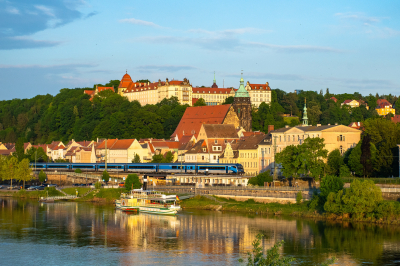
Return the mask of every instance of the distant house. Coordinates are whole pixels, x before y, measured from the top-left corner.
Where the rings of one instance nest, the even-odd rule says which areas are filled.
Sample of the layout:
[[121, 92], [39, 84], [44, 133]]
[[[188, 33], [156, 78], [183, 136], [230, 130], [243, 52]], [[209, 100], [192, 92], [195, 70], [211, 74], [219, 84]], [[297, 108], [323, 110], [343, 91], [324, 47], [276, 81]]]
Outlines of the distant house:
[[92, 101], [95, 95], [96, 95], [100, 92], [102, 91], [109, 90], [113, 92], [114, 92], [114, 87], [105, 87], [96, 85], [96, 89], [94, 90], [84, 90], [84, 93], [90, 96], [91, 96], [90, 101]]
[[341, 102], [341, 106], [346, 105], [350, 106], [352, 108], [361, 107], [359, 106], [364, 105], [368, 111], [369, 107], [363, 100], [345, 100], [342, 104]]
[[[329, 99], [334, 101], [336, 104], [338, 100], [334, 97], [333, 97], [329, 98]], [[327, 98], [327, 100], [328, 100], [328, 99]]]
[[353, 122], [349, 124], [349, 127], [356, 129], [359, 129], [364, 125], [360, 122]]
[[391, 114], [395, 115], [395, 110], [390, 102], [389, 102], [385, 99], [378, 99], [377, 101], [377, 105], [376, 110], [378, 114], [378, 115], [383, 116], [388, 115], [386, 114], [393, 113]]
[[400, 123], [400, 115], [396, 115], [390, 119], [392, 120], [391, 121], [395, 123]]

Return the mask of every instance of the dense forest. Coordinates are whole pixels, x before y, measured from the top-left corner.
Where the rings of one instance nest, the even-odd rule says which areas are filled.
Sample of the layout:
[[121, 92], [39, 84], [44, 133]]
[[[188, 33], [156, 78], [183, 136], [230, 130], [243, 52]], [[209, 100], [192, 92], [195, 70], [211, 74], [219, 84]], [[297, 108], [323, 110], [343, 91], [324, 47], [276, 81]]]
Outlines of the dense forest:
[[94, 97], [93, 102], [89, 101], [90, 96], [83, 93], [84, 89], [63, 89], [56, 96], [46, 95], [39, 95], [31, 99], [16, 99], [0, 102], [0, 142], [15, 142], [20, 138], [35, 144], [40, 143], [49, 143], [54, 140], [67, 141], [73, 139], [79, 141], [100, 138], [150, 138], [169, 138], [178, 124], [187, 106], [179, 104], [176, 98], [166, 99], [155, 105], [141, 106], [138, 101], [130, 102], [124, 97], [109, 91], [103, 91]]
[[[0, 101], [0, 142], [15, 142], [21, 138], [34, 144], [43, 143], [49, 143], [54, 140], [67, 141], [73, 139], [78, 140], [92, 140], [98, 138], [169, 138], [174, 131], [188, 105], [180, 105], [176, 98], [166, 99], [157, 104], [142, 106], [137, 101], [129, 102], [126, 98], [109, 91], [100, 92], [93, 100], [89, 101], [90, 96], [83, 93], [84, 89], [93, 89], [91, 88], [77, 88], [75, 89], [62, 89], [56, 96], [48, 95], [39, 95], [30, 99], [16, 99], [5, 101]], [[328, 90], [325, 94], [309, 91], [299, 93], [288, 93], [277, 89], [272, 91], [272, 100], [271, 104], [262, 103], [258, 110], [253, 110], [253, 130], [260, 130], [266, 132], [268, 125], [274, 125], [276, 129], [287, 125], [294, 126], [300, 124], [305, 97], [307, 101], [307, 108], [309, 124], [342, 124], [347, 125], [353, 121], [361, 122], [378, 116], [375, 110], [377, 97], [386, 99], [393, 104], [396, 104], [396, 113], [400, 112], [400, 102], [395, 96], [389, 95], [363, 96], [358, 93], [350, 94], [330, 94]], [[340, 103], [347, 99], [362, 99], [370, 106], [369, 111], [363, 106], [356, 108], [341, 107]], [[104, 86], [118, 86], [118, 80], [112, 80]], [[282, 114], [291, 114], [300, 118], [283, 117]], [[337, 98], [337, 103], [329, 99], [333, 96]]]
[[[400, 114], [400, 99], [396, 96], [390, 95], [375, 95], [363, 96], [357, 92], [353, 94], [330, 94], [327, 88], [325, 95], [321, 89], [320, 93], [312, 91], [303, 91], [298, 94], [294, 92], [288, 93], [278, 89], [272, 90], [271, 104], [262, 103], [258, 109], [253, 110], [253, 130], [268, 131], [268, 125], [274, 125], [275, 129], [281, 128], [286, 125], [295, 126], [301, 123], [305, 99], [307, 100], [307, 112], [309, 125], [313, 125], [320, 124], [324, 125], [331, 124], [336, 124], [348, 125], [352, 122], [362, 122], [370, 118], [379, 118], [375, 108], [377, 105], [377, 99], [386, 99], [396, 108], [396, 114]], [[341, 108], [341, 103], [346, 100], [361, 100], [368, 104], [369, 110], [363, 105], [357, 108], [351, 108], [345, 105]], [[291, 117], [284, 117], [283, 114], [293, 115]], [[389, 119], [394, 115], [388, 115], [385, 119]], [[338, 101], [336, 102], [330, 98], [335, 97]]]

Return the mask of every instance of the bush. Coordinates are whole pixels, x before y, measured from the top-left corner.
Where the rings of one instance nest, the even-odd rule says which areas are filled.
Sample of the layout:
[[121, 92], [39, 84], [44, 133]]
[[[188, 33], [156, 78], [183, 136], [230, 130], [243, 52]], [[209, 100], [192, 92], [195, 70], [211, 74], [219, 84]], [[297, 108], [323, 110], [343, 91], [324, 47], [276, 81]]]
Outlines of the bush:
[[399, 209], [400, 205], [399, 202], [388, 201], [384, 201], [380, 203], [379, 203], [377, 207], [376, 206], [375, 215], [378, 219], [379, 218], [387, 217], [388, 218], [394, 215], [399, 213]]
[[303, 193], [299, 191], [296, 196], [296, 203], [299, 204], [301, 203], [303, 198], [302, 194]]
[[74, 172], [77, 173], [82, 173], [82, 170], [78, 168], [77, 169], [76, 168]]
[[100, 189], [102, 187], [102, 183], [99, 181], [95, 183], [95, 187], [96, 189]]
[[261, 173], [256, 176], [249, 179], [249, 184], [257, 186], [264, 186], [265, 181], [266, 182], [271, 183], [273, 181], [273, 177], [270, 175], [269, 171], [268, 171]]
[[328, 196], [331, 192], [337, 193], [338, 191], [342, 190], [344, 185], [343, 180], [339, 177], [331, 175], [329, 175], [322, 178], [321, 183], [320, 192], [321, 190], [320, 196], [325, 202]]
[[321, 197], [316, 193], [314, 193], [312, 199], [308, 202], [308, 206], [309, 210], [315, 210], [321, 207]]

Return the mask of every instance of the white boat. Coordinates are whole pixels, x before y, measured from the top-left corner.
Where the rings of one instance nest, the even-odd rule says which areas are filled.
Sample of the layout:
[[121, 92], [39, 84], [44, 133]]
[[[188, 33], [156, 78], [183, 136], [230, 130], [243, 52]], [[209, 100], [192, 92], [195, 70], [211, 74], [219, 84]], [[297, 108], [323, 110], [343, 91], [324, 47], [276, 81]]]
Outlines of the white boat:
[[181, 209], [179, 203], [179, 197], [176, 195], [168, 195], [161, 193], [163, 192], [138, 189], [134, 189], [128, 194], [122, 192], [120, 200], [116, 200], [116, 208], [124, 211], [139, 212], [155, 214], [172, 215], [176, 215]]

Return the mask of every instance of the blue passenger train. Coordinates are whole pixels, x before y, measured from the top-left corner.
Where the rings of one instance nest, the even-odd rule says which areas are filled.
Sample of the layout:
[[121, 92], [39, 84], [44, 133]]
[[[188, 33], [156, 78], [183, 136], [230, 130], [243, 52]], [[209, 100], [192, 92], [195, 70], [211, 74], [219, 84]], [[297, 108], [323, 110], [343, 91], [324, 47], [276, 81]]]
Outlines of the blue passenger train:
[[[190, 163], [113, 163], [107, 163], [107, 171], [118, 172], [151, 173], [174, 173], [197, 174], [232, 174], [239, 175], [244, 173], [244, 170], [241, 164], [232, 164]], [[52, 170], [73, 171], [77, 169], [84, 171], [105, 171], [105, 163], [36, 163], [36, 170], [37, 169]], [[34, 168], [35, 164], [31, 164], [32, 168]]]

